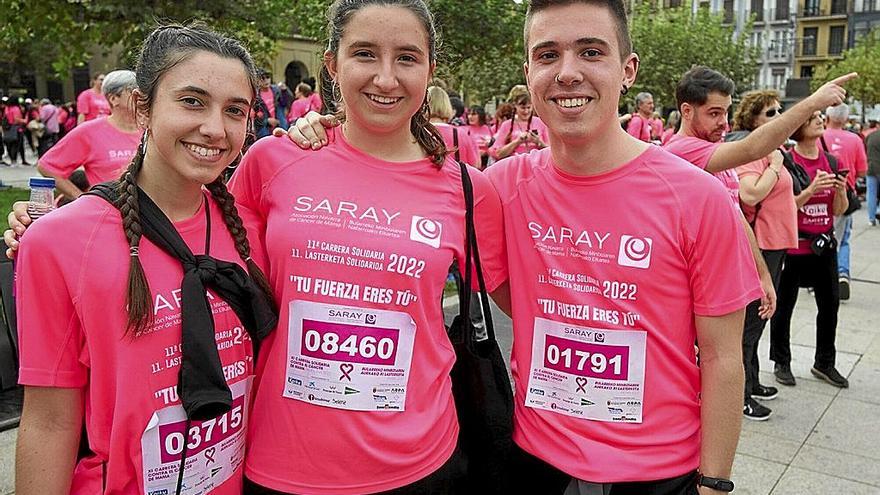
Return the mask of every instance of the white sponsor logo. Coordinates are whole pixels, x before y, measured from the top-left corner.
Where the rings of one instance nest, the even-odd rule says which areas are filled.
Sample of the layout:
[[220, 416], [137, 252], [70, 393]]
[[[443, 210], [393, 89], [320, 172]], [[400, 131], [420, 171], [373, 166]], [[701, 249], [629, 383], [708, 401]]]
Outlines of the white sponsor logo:
[[636, 237], [628, 235], [622, 235], [619, 249], [618, 260], [618, 265], [645, 269], [650, 266], [653, 242], [651, 238], [645, 237]]
[[413, 216], [411, 225], [410, 236], [411, 240], [425, 244], [435, 248], [439, 248], [440, 244], [442, 229], [442, 223], [419, 216]]

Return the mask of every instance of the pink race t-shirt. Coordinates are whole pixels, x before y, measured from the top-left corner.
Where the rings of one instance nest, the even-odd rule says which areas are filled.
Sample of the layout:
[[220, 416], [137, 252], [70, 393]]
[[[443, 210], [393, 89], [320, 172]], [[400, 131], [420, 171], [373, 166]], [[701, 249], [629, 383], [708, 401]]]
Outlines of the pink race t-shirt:
[[571, 176], [554, 167], [549, 149], [513, 157], [491, 166], [486, 173], [502, 199], [512, 294], [514, 340], [511, 366], [515, 382], [515, 442], [525, 450], [578, 479], [596, 482], [657, 480], [684, 474], [699, 467], [700, 439], [700, 371], [695, 359], [695, 316], [721, 316], [741, 309], [762, 294], [749, 247], [737, 213], [719, 182], [659, 148], [653, 146], [632, 161], [608, 173], [586, 177]]
[[260, 89], [259, 94], [260, 97], [266, 106], [268, 110], [268, 116], [272, 118], [276, 118], [275, 105], [275, 100], [274, 93], [271, 87], [264, 89]]
[[[262, 139], [249, 150], [229, 185], [239, 202], [260, 214], [269, 258], [269, 278], [280, 306], [280, 328], [264, 342], [258, 364], [259, 383], [255, 397], [246, 464], [246, 477], [261, 485], [283, 492], [310, 494], [359, 494], [386, 491], [412, 483], [437, 470], [452, 456], [459, 435], [449, 373], [456, 358], [446, 333], [440, 301], [450, 264], [456, 259], [464, 267], [465, 210], [459, 166], [449, 158], [440, 169], [427, 160], [391, 163], [374, 158], [348, 144], [339, 131], [329, 145], [317, 151], [303, 151], [286, 139]], [[500, 201], [491, 185], [479, 171], [469, 169], [474, 186], [476, 227], [488, 289], [492, 291], [507, 279]]]
[[77, 110], [79, 114], [85, 115], [85, 122], [110, 115], [111, 111], [110, 105], [104, 96], [90, 88], [81, 92], [77, 98]]
[[49, 172], [67, 177], [78, 168], [83, 168], [90, 185], [117, 179], [130, 163], [135, 154], [142, 135], [142, 131], [128, 133], [120, 131], [106, 119], [97, 119], [94, 121], [84, 122], [73, 129], [44, 155], [39, 160], [39, 165]]
[[24, 118], [21, 109], [18, 105], [14, 104], [9, 104], [4, 110], [4, 114], [8, 123], [11, 125], [20, 125], [24, 124]]
[[[514, 119], [505, 120], [499, 124], [495, 136], [495, 141], [489, 150], [490, 154], [497, 159], [499, 150], [513, 140], [515, 140], [522, 134], [528, 132], [536, 131], [541, 141], [548, 145], [549, 137], [546, 125], [537, 116], [533, 116], [529, 121], [525, 122]], [[512, 154], [522, 154], [538, 148], [536, 144], [528, 140], [517, 146]], [[511, 132], [511, 125], [513, 128]]]
[[320, 112], [323, 106], [323, 102], [321, 97], [316, 90], [308, 98], [310, 102], [310, 107], [313, 111]]
[[[834, 222], [833, 207], [835, 192], [834, 187], [814, 193], [809, 199], [797, 212], [797, 227], [799, 232], [806, 235], [804, 239], [799, 239], [797, 248], [789, 250], [787, 254], [796, 255], [802, 255], [813, 254], [810, 248], [811, 240], [807, 237], [832, 231]], [[827, 158], [824, 153], [820, 152], [817, 158], [811, 159], [804, 157], [792, 149], [791, 155], [795, 162], [802, 166], [809, 176], [811, 181], [815, 178], [818, 170], [822, 170], [830, 174], [832, 171]]]
[[289, 119], [292, 123], [297, 119], [304, 116], [311, 110], [310, 105], [310, 100], [307, 98], [301, 98], [294, 101], [291, 106], [291, 110], [289, 115]]
[[636, 113], [630, 120], [627, 126], [627, 133], [645, 142], [652, 142], [655, 136], [659, 137], [662, 131], [662, 123], [657, 119], [644, 119], [640, 114]]
[[[752, 224], [758, 245], [763, 250], [783, 250], [797, 247], [797, 209], [794, 198], [792, 178], [786, 167], [781, 167], [778, 178], [768, 194], [756, 207], [741, 203], [741, 207], [748, 221]], [[740, 179], [747, 177], [759, 178], [769, 166], [769, 160], [765, 158], [740, 166], [735, 169]]]
[[[719, 142], [714, 143], [695, 137], [674, 134], [663, 147], [669, 152], [705, 170], [716, 149], [723, 143]], [[739, 182], [736, 170], [730, 169], [713, 174], [724, 185], [733, 203], [739, 206]]]
[[[16, 291], [20, 345], [20, 384], [27, 386], [84, 389], [86, 427], [91, 453], [77, 462], [70, 494], [87, 495], [98, 493], [135, 494], [175, 493], [184, 435], [185, 415], [176, 392], [181, 359], [181, 285], [183, 270], [179, 262], [142, 237], [139, 254], [151, 293], [153, 323], [139, 336], [126, 335], [126, 294], [130, 255], [119, 211], [101, 198], [86, 196], [36, 221], [23, 236], [17, 263]], [[215, 337], [227, 382], [233, 394], [233, 410], [210, 421], [194, 421], [189, 430], [184, 493], [241, 495], [242, 489], [245, 437], [253, 371], [251, 343], [237, 316], [224, 301], [209, 291], [215, 326]], [[217, 204], [209, 199], [212, 221], [210, 254], [217, 258], [242, 264]], [[192, 218], [173, 224], [195, 254], [205, 253], [206, 223], [203, 206]], [[259, 239], [251, 237], [252, 246], [258, 246]], [[59, 231], [64, 233], [64, 242], [59, 244]]]
[[[867, 172], [867, 158], [865, 145], [861, 138], [856, 134], [845, 130], [829, 128], [824, 131], [823, 137], [828, 149], [826, 151], [835, 156], [838, 160], [838, 166], [839, 170], [849, 170], [847, 177], [847, 181], [850, 187], [854, 189], [856, 185], [856, 180], [858, 176], [863, 175]], [[821, 142], [820, 149], [822, 149]]]
[[663, 131], [661, 138], [661, 145], [665, 145], [671, 138], [675, 133], [675, 129], [671, 128], [668, 128]]
[[489, 143], [492, 141], [493, 137], [492, 129], [487, 125], [468, 125], [466, 128], [472, 139], [476, 142], [479, 151], [482, 156], [488, 154]]
[[[448, 150], [451, 150], [450, 156], [459, 160], [469, 165], [477, 168], [481, 168], [481, 163], [479, 151], [476, 144], [469, 134], [466, 127], [456, 127], [448, 124], [440, 123], [434, 123], [434, 125], [443, 137]], [[457, 134], [457, 153], [454, 151], [456, 147], [453, 133]]]

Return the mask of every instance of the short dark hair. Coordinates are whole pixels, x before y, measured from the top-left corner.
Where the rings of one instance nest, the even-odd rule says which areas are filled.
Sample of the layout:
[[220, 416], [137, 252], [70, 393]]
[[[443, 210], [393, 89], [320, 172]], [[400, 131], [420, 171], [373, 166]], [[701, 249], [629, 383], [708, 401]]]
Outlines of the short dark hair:
[[688, 103], [692, 105], [701, 105], [705, 104], [710, 93], [715, 92], [728, 96], [732, 96], [735, 91], [735, 84], [731, 79], [716, 71], [704, 66], [694, 66], [684, 74], [676, 87], [675, 93], [677, 105], [679, 110], [684, 103]]
[[631, 37], [629, 32], [628, 23], [625, 5], [622, 0], [529, 0], [524, 29], [524, 42], [526, 53], [526, 58], [528, 61], [528, 49], [529, 31], [533, 15], [538, 12], [554, 7], [566, 6], [576, 4], [596, 5], [607, 8], [612, 14], [615, 21], [621, 60], [625, 60], [633, 51]]

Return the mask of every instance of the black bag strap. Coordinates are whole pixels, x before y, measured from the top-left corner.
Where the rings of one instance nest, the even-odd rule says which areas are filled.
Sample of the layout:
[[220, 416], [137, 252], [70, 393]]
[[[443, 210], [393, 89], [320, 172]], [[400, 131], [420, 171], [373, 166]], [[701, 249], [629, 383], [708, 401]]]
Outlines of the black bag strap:
[[484, 279], [474, 223], [474, 207], [473, 186], [467, 169], [467, 165], [461, 162], [457, 162], [461, 170], [462, 182], [466, 206], [466, 245], [465, 249], [466, 261], [463, 290], [459, 294], [460, 311], [458, 316], [469, 331], [465, 331], [465, 342], [475, 342], [475, 331], [470, 320], [470, 296], [472, 289], [472, 260], [475, 264], [478, 281], [480, 285], [480, 300], [489, 341], [495, 341], [495, 331], [488, 296]]
[[455, 149], [454, 152], [454, 156], [457, 163], [461, 162], [460, 161], [460, 156], [458, 140], [458, 135], [457, 128], [453, 126], [452, 130], [453, 132], [453, 145]]

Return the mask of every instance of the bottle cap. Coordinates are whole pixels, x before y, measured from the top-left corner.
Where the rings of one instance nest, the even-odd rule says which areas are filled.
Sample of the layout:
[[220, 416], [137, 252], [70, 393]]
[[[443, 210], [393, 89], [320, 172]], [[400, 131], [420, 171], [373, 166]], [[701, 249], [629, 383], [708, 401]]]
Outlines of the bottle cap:
[[29, 188], [55, 188], [55, 179], [50, 177], [31, 177], [29, 180]]

